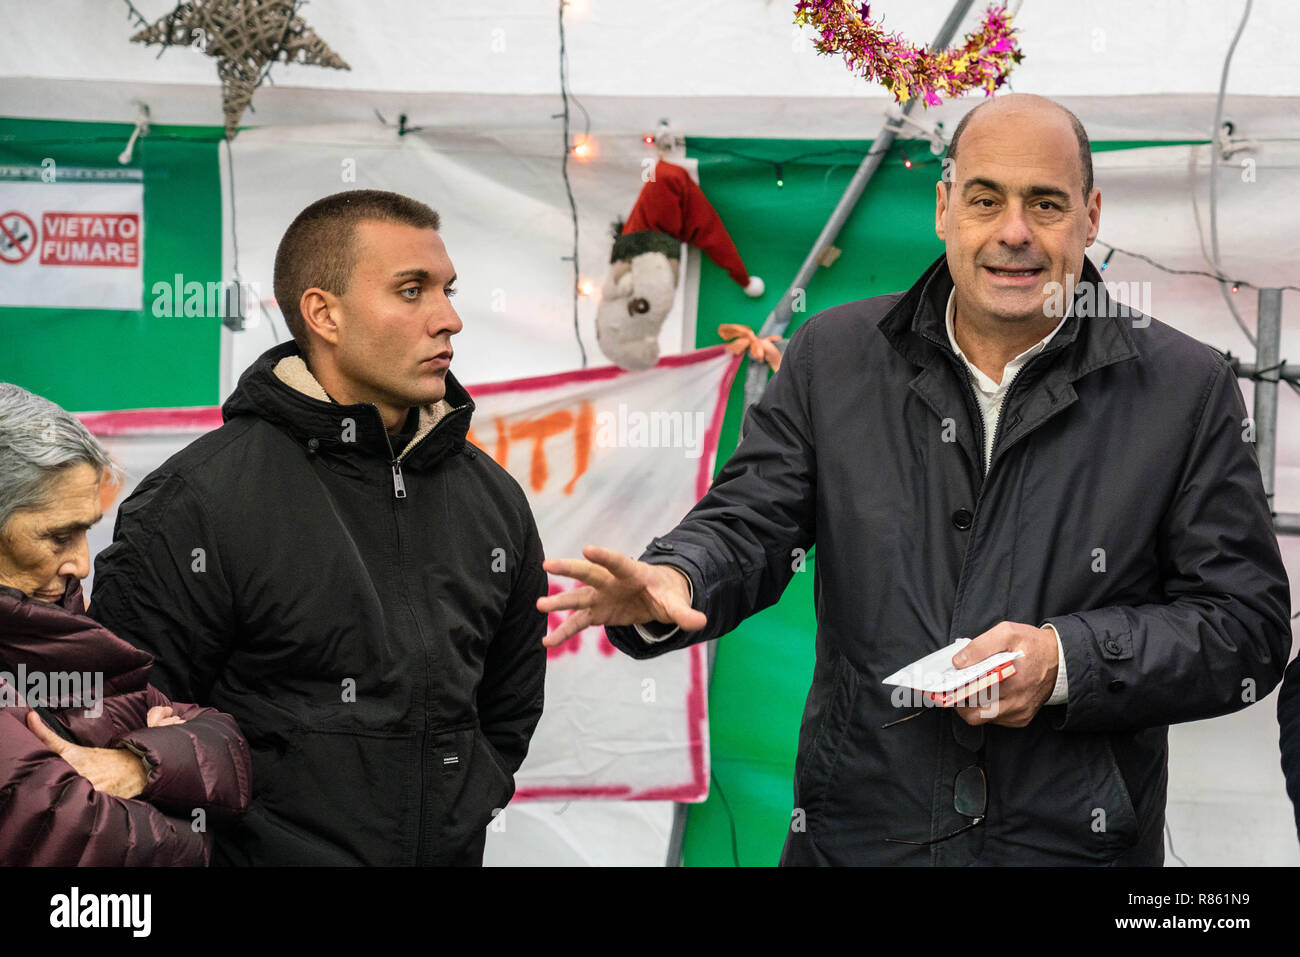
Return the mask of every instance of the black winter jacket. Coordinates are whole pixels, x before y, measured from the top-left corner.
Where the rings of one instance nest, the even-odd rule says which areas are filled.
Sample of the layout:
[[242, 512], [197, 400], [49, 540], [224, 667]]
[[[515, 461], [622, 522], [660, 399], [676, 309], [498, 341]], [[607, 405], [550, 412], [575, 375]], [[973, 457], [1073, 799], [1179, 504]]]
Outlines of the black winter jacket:
[[[983, 471], [983, 422], [966, 369], [948, 344], [943, 313], [953, 282], [941, 256], [909, 291], [841, 305], [811, 318], [793, 336], [780, 369], [751, 413], [750, 429], [708, 493], [671, 533], [653, 541], [642, 559], [686, 570], [707, 628], [648, 645], [630, 628], [606, 629], [616, 647], [642, 658], [724, 634], [780, 597], [803, 550], [815, 544], [816, 664], [799, 736], [792, 822], [781, 861], [788, 864], [1161, 864], [1169, 724], [1233, 712], [1266, 695], [1278, 682], [1290, 648], [1289, 593], [1237, 382], [1227, 363], [1208, 347], [1143, 314], [1114, 318], [1096, 268], [1087, 260], [1071, 318], [1015, 378], [1005, 398], [987, 477]], [[1057, 627], [1065, 654], [1069, 703], [1043, 708], [1025, 728], [968, 725], [952, 711], [932, 708], [901, 724], [884, 676], [960, 637], [973, 637], [1004, 620]], [[971, 821], [954, 807], [954, 783], [960, 770], [982, 762], [987, 782], [987, 817], [981, 824], [927, 847], [891, 842], [941, 839]]]
[[513, 775], [523, 760], [543, 705], [545, 617], [534, 604], [546, 591], [541, 545], [525, 494], [507, 472], [465, 440], [474, 404], [449, 372], [445, 403], [420, 409], [420, 428], [411, 444], [395, 458], [375, 405], [333, 405], [302, 362], [292, 342], [267, 351], [244, 375], [223, 409], [224, 425], [193, 442], [149, 476], [120, 507], [113, 544], [98, 555], [91, 615], [155, 657], [154, 682], [176, 699], [209, 704], [236, 717], [253, 757], [253, 800], [241, 822], [216, 832], [214, 862], [241, 864], [481, 864], [486, 825], [514, 794]]

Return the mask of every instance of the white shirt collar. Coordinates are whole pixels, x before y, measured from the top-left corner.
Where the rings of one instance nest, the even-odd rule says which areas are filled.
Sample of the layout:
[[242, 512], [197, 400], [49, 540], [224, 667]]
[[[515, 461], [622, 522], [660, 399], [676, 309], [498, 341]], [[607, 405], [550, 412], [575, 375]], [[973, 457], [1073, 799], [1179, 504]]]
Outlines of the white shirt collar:
[[1000, 383], [994, 381], [979, 369], [967, 358], [958, 345], [954, 334], [955, 286], [948, 298], [945, 317], [947, 333], [952, 349], [962, 360], [970, 372], [980, 390], [988, 394], [995, 394], [1006, 389], [1015, 375], [1028, 360], [1042, 351], [1061, 328], [1072, 313], [1072, 301], [1060, 323], [1040, 341], [1005, 364]]

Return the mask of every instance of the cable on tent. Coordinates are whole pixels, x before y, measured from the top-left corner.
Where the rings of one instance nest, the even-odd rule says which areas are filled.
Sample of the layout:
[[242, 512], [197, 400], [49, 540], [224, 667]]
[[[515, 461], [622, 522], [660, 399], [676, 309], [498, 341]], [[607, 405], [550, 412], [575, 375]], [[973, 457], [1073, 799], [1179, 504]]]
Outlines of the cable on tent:
[[[241, 291], [240, 300], [242, 305], [242, 293], [243, 285], [239, 269], [236, 212], [235, 180], [233, 168], [232, 150], [230, 140], [222, 136], [225, 145], [227, 165], [227, 175], [230, 197], [230, 219], [232, 246], [232, 271], [237, 287]], [[281, 340], [276, 329], [274, 318], [266, 308], [260, 295], [253, 296], [260, 310], [267, 320], [275, 343], [279, 344]]]
[[[786, 165], [794, 165], [805, 159], [843, 154], [853, 155], [855, 164], [861, 159], [862, 149], [858, 146], [801, 152], [781, 159], [774, 159], [747, 154], [731, 149], [701, 146], [693, 142], [687, 142], [688, 151], [693, 155], [703, 155], [726, 156], [761, 165], [766, 164], [772, 167], [774, 180], [778, 186], [784, 186], [784, 173]], [[941, 159], [936, 156], [913, 157], [905, 153], [900, 144], [900, 150], [903, 154], [902, 164], [909, 169], [924, 163], [940, 163]], [[895, 140], [899, 144], [911, 141]]]
[[[1223, 108], [1230, 65], [1237, 44], [1251, 13], [1254, 0], [1246, 0], [1242, 16], [1228, 49], [1222, 68], [1211, 140], [1210, 167], [1209, 171], [1210, 187], [1210, 227], [1213, 267], [1220, 270], [1220, 257], [1217, 233], [1217, 151], [1221, 133]], [[1218, 288], [1234, 319], [1252, 346], [1256, 345], [1256, 338], [1247, 327], [1224, 287], [1224, 281], [1219, 279]]]
[[[1162, 271], [1170, 274], [1202, 276], [1235, 286], [1246, 288], [1266, 288], [1242, 279], [1235, 279], [1220, 272], [1211, 272], [1203, 270], [1187, 269], [1179, 269], [1166, 266], [1143, 254], [1116, 247], [1102, 240], [1095, 240], [1099, 244], [1107, 247], [1111, 252], [1105, 259], [1105, 263], [1109, 263], [1111, 255], [1117, 252], [1144, 261]], [[1266, 287], [1295, 291], [1300, 291], [1300, 286], [1292, 285]]]
[[[1222, 290], [1223, 284], [1231, 284], [1234, 293], [1243, 287], [1263, 288], [1246, 280], [1234, 280], [1220, 272], [1214, 273], [1202, 270], [1178, 269], [1166, 266], [1145, 255], [1116, 247], [1101, 240], [1096, 241], [1110, 250], [1105, 258], [1101, 268], [1105, 269], [1113, 255], [1117, 252], [1143, 261], [1168, 274], [1200, 276], [1216, 280]], [[1257, 370], [1246, 378], [1258, 381], [1263, 374], [1274, 371], [1286, 364], [1284, 359], [1280, 366]], [[1241, 319], [1234, 313], [1234, 317], [1238, 319], [1238, 324], [1252, 346], [1256, 344], [1255, 338], [1246, 327]], [[1290, 380], [1282, 379], [1296, 394], [1300, 396], [1300, 384]], [[1235, 361], [1231, 352], [1214, 348], [1218, 353], [1230, 362]], [[1281, 290], [1300, 291], [1300, 287], [1293, 285], [1270, 287]]]
[[733, 863], [735, 867], [740, 868], [737, 833], [735, 818], [715, 773], [711, 769], [710, 776], [713, 786], [716, 790], [721, 801], [729, 823]]
[[[1253, 0], [1246, 0], [1242, 15], [1226, 54], [1222, 69], [1212, 133], [1209, 176], [1210, 184], [1210, 231], [1213, 273], [1201, 270], [1183, 270], [1167, 267], [1144, 255], [1117, 248], [1105, 243], [1111, 250], [1140, 259], [1167, 273], [1181, 275], [1198, 275], [1213, 279], [1237, 325], [1250, 344], [1256, 346], [1256, 338], [1236, 308], [1227, 287], [1231, 284], [1231, 292], [1236, 293], [1241, 287], [1262, 288], [1250, 282], [1232, 279], [1224, 275], [1220, 267], [1221, 261], [1217, 232], [1217, 156], [1223, 129], [1223, 109], [1230, 66], [1238, 42], [1252, 11]], [[1290, 380], [1282, 380], [1299, 396], [1300, 384]], [[1264, 373], [1276, 371], [1271, 368], [1258, 370], [1250, 378], [1257, 381]], [[1300, 287], [1293, 285], [1273, 287], [1282, 290], [1300, 291]], [[1215, 349], [1227, 359], [1232, 354]]]
[[[569, 101], [571, 96], [568, 89], [567, 72], [567, 55], [565, 43], [564, 12], [567, 0], [558, 0], [559, 42], [559, 66], [563, 111], [555, 116], [563, 118], [563, 131], [562, 176], [570, 206], [573, 230], [573, 251], [571, 256], [562, 258], [573, 262], [573, 282], [572, 287], [573, 309], [573, 330], [580, 352], [582, 369], [587, 367], [587, 355], [580, 335], [578, 319], [578, 303], [580, 292], [579, 235], [579, 220], [568, 172], [568, 163], [573, 147], [570, 141], [570, 120]], [[585, 116], [587, 111], [578, 104]], [[588, 116], [586, 130], [590, 129]]]

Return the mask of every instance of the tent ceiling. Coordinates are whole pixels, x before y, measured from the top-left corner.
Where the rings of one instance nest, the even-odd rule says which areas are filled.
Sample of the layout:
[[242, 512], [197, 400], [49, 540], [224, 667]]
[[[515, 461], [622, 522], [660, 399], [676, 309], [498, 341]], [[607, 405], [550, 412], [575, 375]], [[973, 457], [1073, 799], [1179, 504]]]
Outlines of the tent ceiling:
[[[645, 5], [619, 0], [574, 0], [566, 17], [570, 87], [589, 110], [595, 135], [637, 133], [667, 116], [681, 132], [694, 135], [858, 137], [873, 136], [890, 101], [881, 89], [852, 77], [838, 60], [815, 55], [808, 34], [792, 26], [790, 0], [663, 0], [648, 19]], [[298, 65], [276, 66], [244, 122], [259, 125], [375, 121], [376, 108], [393, 122], [400, 112], [424, 127], [519, 129], [555, 126], [559, 99], [557, 22], [553, 6], [541, 0], [500, 0], [475, 4], [472, 14], [428, 15], [433, 5], [412, 0], [374, 0], [365, 4], [315, 0], [302, 9], [306, 20], [353, 68], [346, 72]], [[1141, 5], [1112, 0], [1065, 5], [1049, 0], [1024, 0], [1018, 18], [1026, 59], [1013, 75], [1013, 88], [1051, 96], [1076, 109], [1094, 138], [1204, 138], [1210, 125], [1220, 66], [1243, 6], [1240, 2], [1210, 4], [1179, 0]], [[41, 5], [13, 5], [0, 45], [0, 115], [132, 121], [137, 99], [149, 104], [154, 122], [221, 124], [219, 88], [212, 58], [184, 49], [158, 51], [127, 42], [134, 29], [121, 2], [49, 0]], [[1286, 0], [1258, 0], [1235, 54], [1229, 88], [1231, 114], [1252, 136], [1277, 136], [1300, 105], [1300, 74], [1290, 67], [1300, 28]], [[950, 5], [947, 0], [875, 3], [888, 25], [915, 42], [929, 41]], [[925, 114], [949, 123], [980, 100], [976, 95]], [[136, 6], [151, 20], [171, 9], [171, 0], [138, 0]], [[983, 4], [976, 4], [961, 30], [976, 25]]]

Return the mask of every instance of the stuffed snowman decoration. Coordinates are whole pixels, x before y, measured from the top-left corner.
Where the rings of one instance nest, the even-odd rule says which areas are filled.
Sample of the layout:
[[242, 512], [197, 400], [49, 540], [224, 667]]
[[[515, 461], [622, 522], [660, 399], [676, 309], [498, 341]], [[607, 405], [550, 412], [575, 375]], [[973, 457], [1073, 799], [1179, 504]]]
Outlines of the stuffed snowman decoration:
[[638, 370], [652, 367], [659, 359], [658, 335], [674, 301], [682, 242], [697, 246], [736, 281], [749, 297], [762, 296], [765, 287], [760, 277], [749, 275], [734, 244], [717, 213], [685, 168], [660, 158], [642, 190], [613, 247], [610, 269], [603, 283], [595, 321], [598, 343], [605, 356], [623, 369]]

